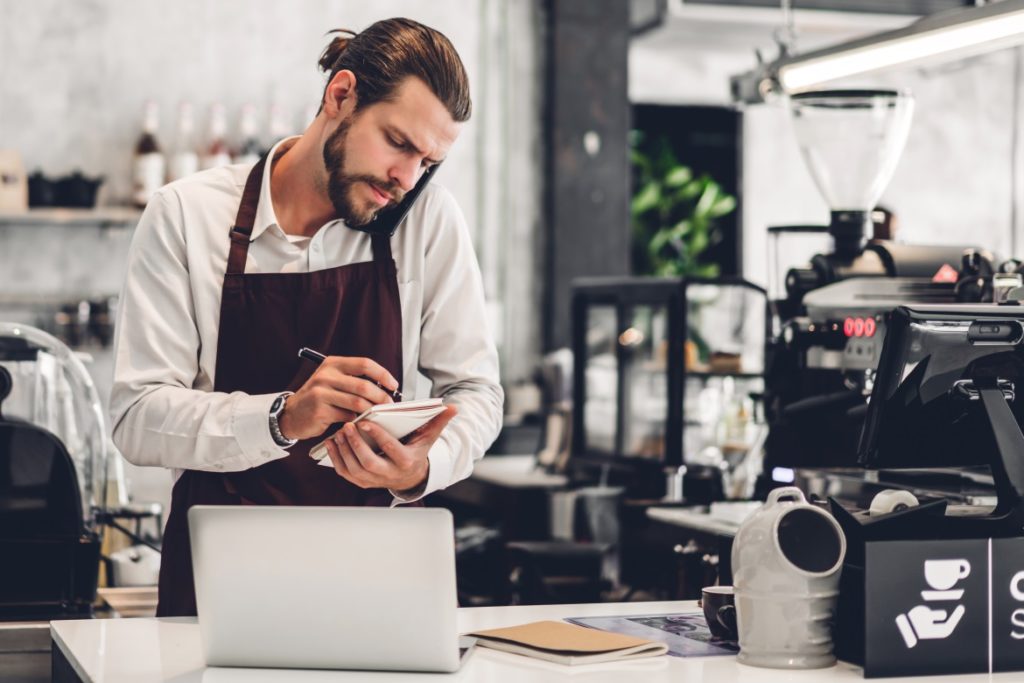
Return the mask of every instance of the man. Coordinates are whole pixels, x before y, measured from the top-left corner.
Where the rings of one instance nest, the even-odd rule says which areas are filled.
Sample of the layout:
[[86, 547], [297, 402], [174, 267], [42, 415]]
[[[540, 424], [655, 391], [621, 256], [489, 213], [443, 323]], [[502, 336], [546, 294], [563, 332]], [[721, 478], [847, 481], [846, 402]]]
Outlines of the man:
[[[443, 161], [471, 110], [466, 73], [456, 52], [444, 35], [408, 19], [380, 21], [359, 35], [343, 32], [326, 48], [319, 65], [329, 74], [319, 114], [302, 136], [281, 141], [255, 167], [238, 165], [203, 172], [164, 187], [149, 203], [136, 230], [119, 313], [111, 407], [114, 441], [129, 462], [172, 468], [176, 477], [163, 547], [158, 615], [195, 615], [186, 512], [194, 504], [377, 505], [412, 503], [467, 476], [500, 429], [502, 399], [495, 346], [486, 330], [482, 283], [464, 219], [452, 197], [436, 184], [427, 185], [394, 236], [370, 231], [376, 217], [401, 201], [429, 168]], [[428, 376], [447, 410], [402, 443], [371, 425], [367, 431], [382, 449], [376, 454], [349, 421], [373, 404], [390, 402], [394, 389], [411, 395], [417, 370]], [[333, 471], [308, 458], [309, 449], [327, 437]], [[296, 356], [302, 346], [329, 355], [319, 366]]]

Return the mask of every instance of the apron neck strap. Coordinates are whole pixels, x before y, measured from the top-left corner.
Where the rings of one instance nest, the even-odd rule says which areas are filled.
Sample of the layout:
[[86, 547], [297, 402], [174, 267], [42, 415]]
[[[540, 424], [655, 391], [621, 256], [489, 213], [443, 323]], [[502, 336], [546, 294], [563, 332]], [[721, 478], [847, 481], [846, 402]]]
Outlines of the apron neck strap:
[[264, 155], [251, 170], [248, 176], [234, 224], [230, 231], [230, 247], [226, 274], [244, 274], [245, 265], [261, 189], [264, 170], [267, 164], [268, 155]]

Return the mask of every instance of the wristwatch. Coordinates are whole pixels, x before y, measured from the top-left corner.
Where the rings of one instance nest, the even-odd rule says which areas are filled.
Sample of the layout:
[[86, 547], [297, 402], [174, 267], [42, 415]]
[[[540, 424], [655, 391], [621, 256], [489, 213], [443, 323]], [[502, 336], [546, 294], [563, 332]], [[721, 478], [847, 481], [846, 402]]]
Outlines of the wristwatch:
[[269, 426], [272, 437], [275, 443], [282, 448], [288, 448], [294, 446], [298, 441], [298, 439], [289, 439], [284, 436], [280, 428], [279, 419], [284, 410], [287, 397], [291, 396], [295, 392], [284, 392], [275, 398], [270, 408], [269, 417]]

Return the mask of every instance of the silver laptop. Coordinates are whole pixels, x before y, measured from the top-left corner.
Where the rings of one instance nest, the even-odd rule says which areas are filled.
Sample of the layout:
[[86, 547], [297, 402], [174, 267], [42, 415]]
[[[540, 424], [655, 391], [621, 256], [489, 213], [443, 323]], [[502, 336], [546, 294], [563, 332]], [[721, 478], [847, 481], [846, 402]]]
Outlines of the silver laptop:
[[472, 647], [458, 637], [452, 515], [446, 509], [398, 508], [195, 506], [188, 513], [200, 630], [206, 662], [210, 666], [384, 670], [447, 672], [456, 671]]

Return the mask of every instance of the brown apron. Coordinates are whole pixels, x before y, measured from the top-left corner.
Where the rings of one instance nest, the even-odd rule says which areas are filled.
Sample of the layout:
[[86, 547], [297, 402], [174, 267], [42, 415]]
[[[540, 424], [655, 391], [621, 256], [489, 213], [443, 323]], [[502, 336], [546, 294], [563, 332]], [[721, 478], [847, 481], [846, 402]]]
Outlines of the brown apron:
[[[314, 364], [296, 357], [301, 346], [323, 351], [326, 355], [370, 357], [384, 367], [402, 384], [402, 320], [396, 268], [387, 236], [372, 235], [373, 260], [314, 272], [245, 274], [245, 265], [265, 166], [269, 163], [265, 157], [249, 174], [234, 227], [230, 231], [231, 242], [222, 296], [214, 391], [260, 394], [299, 390], [315, 369]], [[192, 505], [288, 505], [387, 506], [393, 499], [386, 489], [361, 489], [307, 457], [309, 451], [323, 436], [298, 442], [285, 457], [245, 471], [225, 473], [185, 470], [173, 487], [171, 509], [164, 535], [157, 616], [192, 616], [197, 614], [186, 513]]]

